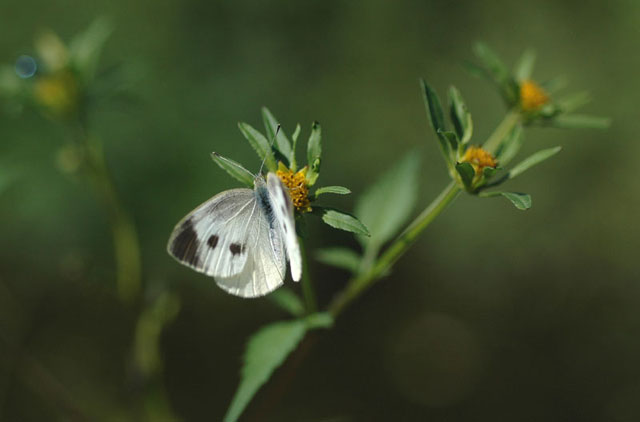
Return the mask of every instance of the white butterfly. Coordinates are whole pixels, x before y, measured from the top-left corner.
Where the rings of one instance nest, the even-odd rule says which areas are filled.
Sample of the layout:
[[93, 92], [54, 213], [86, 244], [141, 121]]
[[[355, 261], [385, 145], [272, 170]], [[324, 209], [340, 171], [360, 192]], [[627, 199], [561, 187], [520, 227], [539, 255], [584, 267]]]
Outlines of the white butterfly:
[[282, 285], [286, 274], [286, 259], [290, 263], [292, 279], [296, 281], [300, 280], [302, 269], [300, 249], [296, 234], [293, 205], [288, 190], [274, 173], [268, 173], [266, 180], [260, 175], [254, 177], [254, 189], [231, 189], [214, 196], [191, 212], [178, 223], [171, 234], [167, 248], [168, 252], [181, 263], [212, 277], [221, 288], [234, 295], [249, 298], [265, 295]]

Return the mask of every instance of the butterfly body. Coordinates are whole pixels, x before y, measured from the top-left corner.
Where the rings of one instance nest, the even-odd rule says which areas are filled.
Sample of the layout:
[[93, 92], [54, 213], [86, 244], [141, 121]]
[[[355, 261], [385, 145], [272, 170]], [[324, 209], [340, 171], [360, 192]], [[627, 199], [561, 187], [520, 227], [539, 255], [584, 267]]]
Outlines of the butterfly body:
[[273, 291], [283, 283], [286, 273], [286, 260], [290, 262], [292, 278], [297, 282], [301, 276], [301, 256], [295, 229], [293, 206], [287, 189], [275, 174], [269, 173], [266, 180], [261, 176], [254, 178], [254, 189], [231, 189], [218, 194], [195, 209], [178, 223], [170, 237], [167, 249], [169, 253], [181, 263], [214, 278], [217, 284], [229, 293], [243, 297], [258, 297]]

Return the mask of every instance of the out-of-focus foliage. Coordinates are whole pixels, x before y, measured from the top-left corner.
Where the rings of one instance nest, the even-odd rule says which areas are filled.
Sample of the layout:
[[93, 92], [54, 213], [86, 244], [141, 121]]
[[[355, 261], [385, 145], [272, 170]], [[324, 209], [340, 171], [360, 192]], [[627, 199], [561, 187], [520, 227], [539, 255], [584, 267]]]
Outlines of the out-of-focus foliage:
[[[248, 334], [286, 316], [266, 299], [249, 303], [220, 293], [210, 280], [176, 265], [163, 249], [170, 231], [182, 215], [213, 194], [238, 185], [210, 162], [212, 150], [243, 163], [256, 163], [255, 155], [236, 128], [238, 119], [256, 127], [264, 124], [254, 111], [264, 104], [276, 111], [288, 136], [299, 122], [322, 122], [322, 185], [346, 184], [356, 194], [416, 145], [423, 159], [419, 198], [431, 198], [447, 181], [436, 144], [424, 144], [427, 125], [417, 87], [417, 78], [424, 75], [436, 88], [456, 84], [473, 116], [474, 139], [485, 139], [503, 115], [505, 105], [491, 86], [470, 78], [462, 65], [475, 41], [482, 38], [511, 65], [527, 46], [537, 50], [535, 77], [555, 99], [558, 73], [566, 75], [572, 89], [589, 89], [593, 101], [584, 107], [585, 113], [608, 115], [614, 123], [608, 131], [530, 129], [522, 157], [562, 144], [563, 152], [544, 164], [533, 178], [517, 178], [518, 188], [535, 195], [536, 205], [524, 216], [502, 202], [462, 196], [428, 231], [392, 274], [342, 318], [340, 327], [323, 335], [309, 357], [294, 373], [286, 399], [268, 385], [246, 411], [246, 420], [334, 419], [339, 420], [510, 420], [638, 420], [640, 291], [636, 254], [640, 247], [640, 200], [635, 159], [640, 153], [635, 93], [638, 89], [637, 25], [640, 5], [624, 0], [607, 2], [544, 1], [538, 2], [367, 2], [213, 2], [197, 0], [146, 3], [133, 1], [52, 4], [30, 1], [0, 3], [0, 62], [11, 65], [22, 55], [34, 56], [34, 34], [48, 28], [67, 41], [100, 15], [108, 15], [115, 29], [104, 49], [97, 76], [106, 76], [122, 62], [139, 77], [127, 93], [135, 102], [103, 104], [90, 122], [101, 135], [118, 188], [139, 226], [146, 283], [176, 290], [181, 307], [159, 339], [167, 403], [153, 397], [155, 385], [142, 382], [129, 361], [136, 318], [115, 298], [113, 260], [106, 217], [86, 188], [59, 171], [65, 132], [27, 109], [19, 120], [0, 113], [0, 170], [8, 168], [19, 174], [0, 195], [1, 234], [0, 263], [0, 420], [40, 421], [91, 413], [107, 420], [137, 420], [136, 409], [169, 407], [184, 420], [221, 420], [239, 382], [238, 367]], [[308, 224], [310, 248], [353, 242], [350, 234], [328, 229], [317, 219]], [[345, 279], [344, 271], [317, 267], [316, 286], [324, 303]], [[344, 209], [353, 209], [353, 196], [331, 197]], [[575, 97], [564, 108], [583, 102]]]

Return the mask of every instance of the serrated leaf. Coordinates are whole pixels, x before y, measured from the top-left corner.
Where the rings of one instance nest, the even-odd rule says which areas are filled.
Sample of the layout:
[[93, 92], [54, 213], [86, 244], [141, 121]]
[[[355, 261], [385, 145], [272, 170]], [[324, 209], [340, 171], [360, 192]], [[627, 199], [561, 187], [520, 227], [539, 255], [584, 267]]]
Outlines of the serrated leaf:
[[278, 130], [279, 124], [278, 120], [273, 115], [268, 108], [264, 107], [262, 109], [262, 114], [265, 127], [269, 139], [273, 139], [275, 136], [275, 147], [287, 161], [285, 165], [289, 166], [294, 160], [291, 145], [283, 130]]
[[468, 162], [463, 162], [461, 163], [457, 163], [455, 167], [464, 185], [467, 190], [471, 190], [475, 173], [473, 166]]
[[305, 320], [300, 319], [273, 323], [262, 328], [249, 339], [244, 359], [244, 363], [241, 373], [241, 382], [232, 400], [223, 422], [233, 422], [237, 420], [258, 390], [270, 377], [276, 368], [280, 366], [291, 352], [295, 349], [304, 336], [307, 328]]
[[499, 146], [496, 154], [496, 158], [498, 159], [501, 166], [504, 166], [512, 160], [516, 156], [520, 149], [522, 145], [523, 141], [523, 131], [521, 125], [516, 125]]
[[329, 208], [314, 206], [313, 208], [313, 212], [320, 215], [323, 221], [331, 227], [361, 235], [370, 236], [370, 233], [367, 227], [359, 219], [352, 215], [344, 212]]
[[526, 210], [530, 208], [532, 204], [532, 201], [530, 195], [524, 193], [510, 192], [500, 192], [494, 191], [492, 192], [483, 192], [478, 195], [481, 197], [491, 197], [502, 196], [508, 199], [518, 209], [522, 210]]
[[332, 194], [346, 195], [351, 193], [351, 192], [348, 188], [340, 186], [328, 186], [324, 187], [320, 187], [314, 192], [314, 196], [317, 197], [320, 195], [329, 193]]
[[468, 143], [471, 138], [473, 130], [473, 125], [471, 116], [458, 89], [452, 85], [449, 90], [450, 106], [450, 117], [461, 143], [464, 144]]
[[105, 43], [113, 31], [113, 24], [105, 17], [97, 19], [84, 31], [73, 38], [69, 45], [69, 54], [70, 60], [73, 65], [86, 82], [92, 79], [95, 74], [102, 49]]
[[324, 264], [343, 269], [355, 274], [358, 272], [360, 266], [361, 256], [354, 251], [347, 248], [336, 247], [334, 248], [319, 249], [316, 254], [316, 259]]
[[285, 287], [281, 287], [268, 295], [267, 298], [282, 309], [294, 316], [298, 317], [304, 315], [304, 305], [300, 297], [296, 295], [293, 291]]
[[449, 167], [452, 161], [452, 157], [450, 145], [447, 139], [441, 135], [440, 131], [446, 131], [446, 129], [443, 112], [438, 96], [425, 81], [421, 79], [422, 92], [429, 123], [436, 135], [439, 142], [440, 148], [446, 163]]
[[270, 143], [264, 135], [247, 123], [239, 122], [238, 127], [241, 132], [256, 152], [261, 160], [264, 160], [266, 168], [273, 173], [277, 170], [277, 166]]
[[532, 73], [535, 62], [536, 56], [535, 52], [531, 49], [527, 49], [523, 53], [515, 67], [514, 73], [517, 80], [520, 81], [526, 80], [531, 78]]
[[569, 115], [563, 114], [553, 118], [547, 123], [554, 127], [570, 129], [605, 129], [609, 127], [611, 123], [611, 119], [601, 117], [577, 114], [571, 114]]
[[530, 168], [535, 165], [547, 159], [556, 154], [561, 150], [561, 146], [550, 148], [539, 151], [533, 154], [512, 168], [509, 172], [509, 178], [511, 179], [517, 176]]
[[417, 196], [418, 185], [419, 155], [412, 151], [388, 170], [365, 191], [358, 199], [354, 212], [369, 229], [371, 233], [371, 238], [358, 238], [366, 248], [372, 248], [375, 252], [386, 242], [396, 235], [408, 218], [413, 210]]
[[322, 149], [321, 144], [321, 125], [317, 122], [312, 123], [311, 133], [308, 142], [307, 155], [308, 168], [306, 178], [309, 185], [314, 185], [319, 175], [320, 169]]
[[249, 187], [253, 187], [254, 175], [237, 162], [233, 160], [226, 158], [215, 152], [212, 152], [211, 156], [215, 163], [237, 180]]

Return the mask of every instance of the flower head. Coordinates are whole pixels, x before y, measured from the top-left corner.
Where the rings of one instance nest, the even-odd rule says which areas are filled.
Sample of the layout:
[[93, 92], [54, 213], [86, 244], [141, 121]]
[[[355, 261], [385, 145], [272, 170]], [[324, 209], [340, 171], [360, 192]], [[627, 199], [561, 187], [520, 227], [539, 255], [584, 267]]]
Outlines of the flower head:
[[525, 80], [520, 83], [520, 107], [526, 112], [535, 111], [550, 101], [550, 99], [546, 92], [535, 82], [531, 80]]
[[498, 163], [496, 159], [492, 154], [478, 146], [470, 146], [465, 152], [464, 156], [462, 158], [461, 162], [467, 162], [471, 164], [474, 169], [476, 174], [480, 174], [485, 167], [489, 167], [493, 168], [497, 167]]
[[295, 172], [280, 162], [276, 173], [285, 186], [289, 189], [290, 194], [293, 204], [297, 211], [302, 212], [307, 212], [311, 211], [309, 196], [309, 191], [306, 178], [307, 168], [306, 166], [297, 172]]

